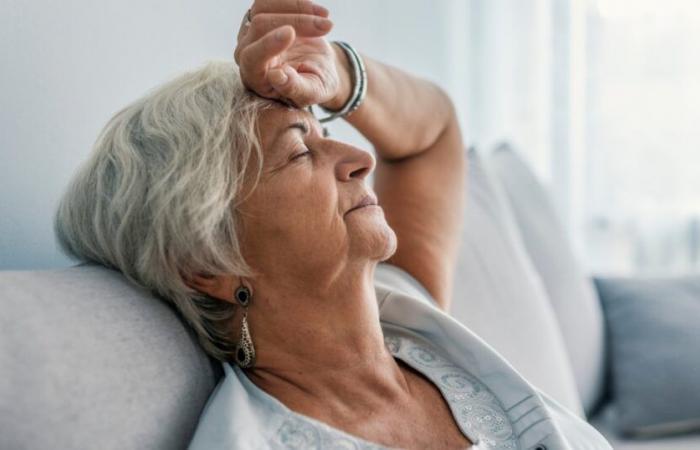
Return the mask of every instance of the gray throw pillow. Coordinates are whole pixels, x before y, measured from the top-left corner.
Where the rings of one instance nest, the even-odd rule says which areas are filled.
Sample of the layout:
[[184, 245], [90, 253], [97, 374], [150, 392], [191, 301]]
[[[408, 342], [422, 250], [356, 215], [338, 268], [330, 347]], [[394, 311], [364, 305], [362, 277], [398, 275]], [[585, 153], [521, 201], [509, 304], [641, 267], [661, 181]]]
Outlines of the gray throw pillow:
[[613, 423], [617, 431], [626, 435], [657, 436], [700, 429], [700, 276], [670, 279], [597, 279], [596, 282], [604, 308], [608, 332], [609, 357], [611, 370], [611, 384]]

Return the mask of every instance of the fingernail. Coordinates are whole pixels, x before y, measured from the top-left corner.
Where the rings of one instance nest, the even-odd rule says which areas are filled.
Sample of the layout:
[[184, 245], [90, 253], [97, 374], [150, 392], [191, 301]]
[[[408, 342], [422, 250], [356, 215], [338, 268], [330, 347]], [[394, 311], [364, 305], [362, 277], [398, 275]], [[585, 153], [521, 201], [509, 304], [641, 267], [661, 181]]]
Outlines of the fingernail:
[[287, 74], [282, 70], [275, 70], [270, 72], [269, 77], [271, 83], [276, 85], [280, 85], [285, 84], [288, 78]]
[[313, 3], [312, 7], [312, 11], [314, 15], [316, 15], [326, 17], [329, 15], [329, 10], [322, 6]]
[[288, 35], [288, 29], [289, 28], [285, 27], [276, 32], [275, 35], [275, 39], [279, 41], [285, 41]]
[[332, 24], [333, 23], [329, 20], [321, 17], [318, 17], [314, 18], [314, 24], [316, 28], [322, 31], [327, 31], [331, 28]]

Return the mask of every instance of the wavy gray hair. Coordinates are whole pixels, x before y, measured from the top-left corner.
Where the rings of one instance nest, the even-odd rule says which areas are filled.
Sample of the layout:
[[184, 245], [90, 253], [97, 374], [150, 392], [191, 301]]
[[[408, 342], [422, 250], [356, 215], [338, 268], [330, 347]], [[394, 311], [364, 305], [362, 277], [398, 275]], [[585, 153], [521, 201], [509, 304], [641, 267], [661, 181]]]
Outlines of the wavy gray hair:
[[60, 203], [55, 219], [55, 231], [60, 244], [66, 253], [78, 259], [96, 262], [119, 270], [131, 280], [173, 303], [195, 331], [204, 350], [220, 361], [232, 361], [236, 338], [231, 329], [236, 307], [231, 303], [209, 298], [188, 287], [182, 276], [195, 273], [251, 275], [251, 270], [243, 258], [238, 237], [240, 217], [235, 207], [245, 198], [243, 180], [252, 178], [251, 193], [258, 181], [263, 159], [257, 126], [259, 113], [275, 103], [248, 92], [242, 83], [235, 62], [209, 62], [198, 70], [186, 73], [161, 86], [117, 113], [100, 133], [90, 158], [77, 173]]

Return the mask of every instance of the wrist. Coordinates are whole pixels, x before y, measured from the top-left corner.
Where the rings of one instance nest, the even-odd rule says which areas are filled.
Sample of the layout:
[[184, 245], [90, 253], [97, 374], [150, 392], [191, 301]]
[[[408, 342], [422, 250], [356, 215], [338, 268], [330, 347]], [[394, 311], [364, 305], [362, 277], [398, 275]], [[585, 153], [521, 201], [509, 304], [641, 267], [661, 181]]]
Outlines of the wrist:
[[353, 82], [351, 73], [352, 68], [345, 52], [339, 45], [335, 43], [330, 44], [334, 51], [336, 69], [338, 73], [339, 84], [336, 95], [332, 99], [327, 102], [320, 104], [322, 107], [332, 111], [340, 110], [349, 100], [353, 91]]

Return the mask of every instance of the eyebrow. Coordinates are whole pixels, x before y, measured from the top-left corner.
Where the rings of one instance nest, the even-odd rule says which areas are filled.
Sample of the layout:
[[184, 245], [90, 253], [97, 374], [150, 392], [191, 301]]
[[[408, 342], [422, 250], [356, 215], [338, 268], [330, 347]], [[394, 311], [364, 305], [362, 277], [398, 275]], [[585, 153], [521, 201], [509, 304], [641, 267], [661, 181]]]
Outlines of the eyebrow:
[[278, 133], [273, 142], [273, 146], [275, 146], [280, 138], [291, 129], [297, 129], [301, 130], [304, 136], [308, 135], [310, 131], [308, 127], [303, 121], [297, 121], [292, 123]]
[[306, 124], [302, 122], [295, 122], [291, 124], [280, 134], [281, 134], [285, 132], [290, 129], [300, 129], [304, 135], [306, 135], [310, 132]]
[[271, 144], [271, 148], [276, 148], [278, 142], [282, 137], [287, 132], [292, 129], [297, 129], [301, 130], [304, 135], [308, 134], [308, 129], [306, 125], [302, 122], [295, 122], [280, 131], [275, 137]]

